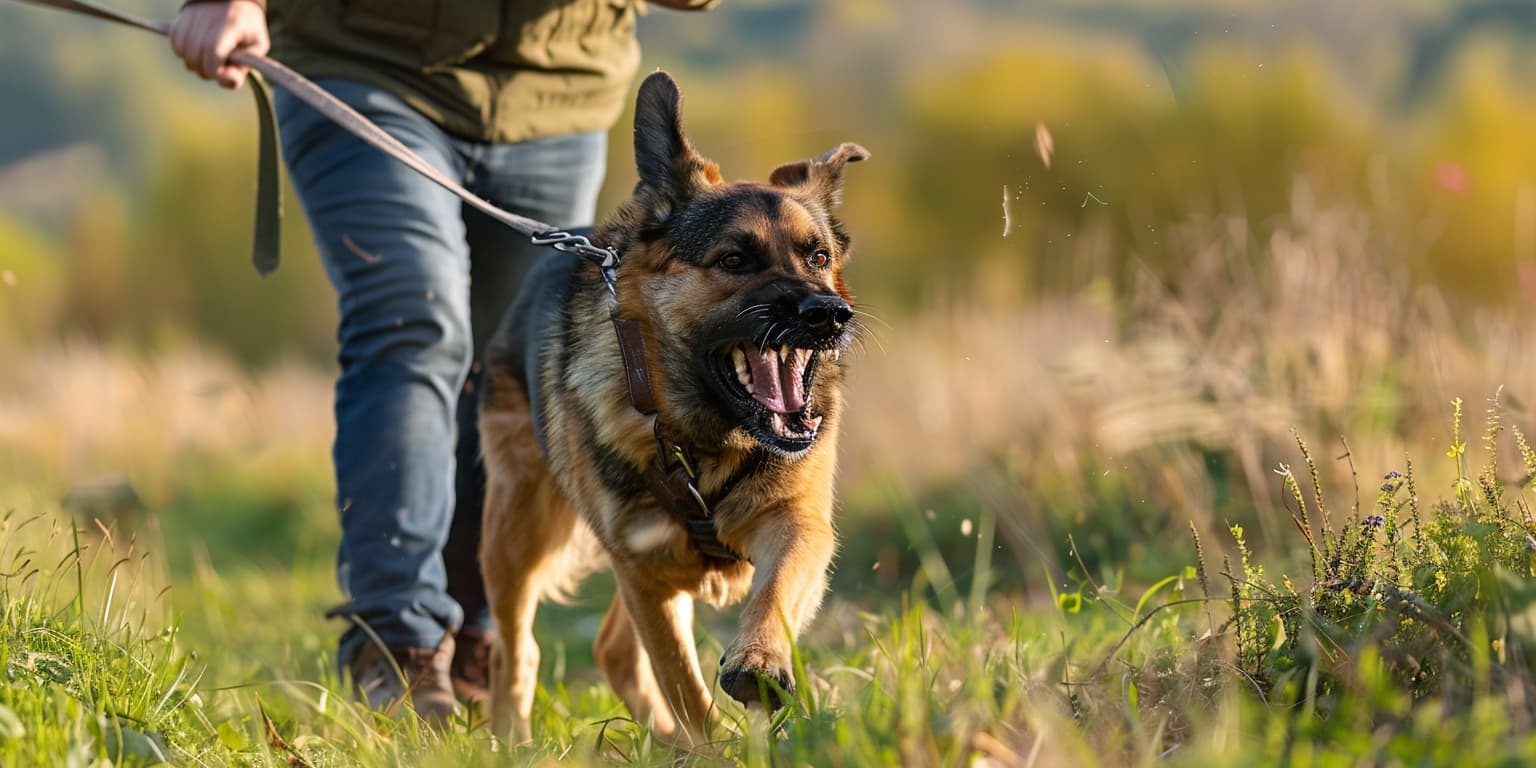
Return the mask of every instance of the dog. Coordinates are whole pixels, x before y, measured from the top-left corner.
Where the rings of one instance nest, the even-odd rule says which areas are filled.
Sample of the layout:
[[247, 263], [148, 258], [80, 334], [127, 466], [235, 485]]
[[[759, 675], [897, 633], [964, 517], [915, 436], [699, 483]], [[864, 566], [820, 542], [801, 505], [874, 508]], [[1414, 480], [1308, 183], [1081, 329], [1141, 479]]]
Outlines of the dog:
[[660, 71], [646, 78], [638, 92], [634, 131], [639, 184], [591, 238], [619, 255], [608, 284], [601, 266], [564, 253], [546, 255], [529, 276], [489, 345], [478, 417], [488, 480], [481, 549], [482, 569], [499, 637], [491, 656], [491, 732], [519, 743], [527, 741], [540, 652], [531, 628], [539, 601], [568, 599], [582, 578], [605, 565], [616, 575], [617, 592], [594, 641], [595, 661], [636, 720], [685, 745], [699, 743], [712, 711], [711, 688], [700, 671], [692, 624], [696, 599], [720, 607], [744, 600], [738, 633], [721, 658], [720, 687], [734, 699], [777, 709], [793, 689], [791, 645], [821, 604], [834, 551], [833, 484], [845, 352], [861, 332], [842, 273], [852, 242], [833, 210], [841, 201], [845, 165], [869, 157], [860, 146], [848, 142], [820, 156], [777, 167], [765, 183], [723, 181], [718, 166], [698, 153], [681, 127], [681, 93], [671, 77]]

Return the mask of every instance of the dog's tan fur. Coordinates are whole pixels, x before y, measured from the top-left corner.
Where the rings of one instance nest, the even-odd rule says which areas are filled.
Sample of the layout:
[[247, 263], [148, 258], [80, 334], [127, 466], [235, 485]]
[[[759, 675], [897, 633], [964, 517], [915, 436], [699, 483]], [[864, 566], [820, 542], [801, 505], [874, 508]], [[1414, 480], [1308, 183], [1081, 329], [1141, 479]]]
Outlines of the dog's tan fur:
[[[720, 540], [752, 561], [726, 564], [704, 558], [675, 518], [646, 493], [619, 492], [603, 473], [639, 472], [657, 456], [652, 420], [632, 409], [610, 311], [641, 326], [659, 419], [673, 439], [697, 452], [700, 491], [713, 499], [763, 445], [708, 400], [694, 363], [703, 330], [739, 312], [740, 297], [774, 283], [851, 298], [840, 276], [850, 243], [830, 211], [839, 201], [843, 166], [866, 155], [848, 143], [819, 158], [776, 169], [768, 184], [723, 183], [717, 167], [696, 152], [680, 128], [680, 96], [670, 78], [658, 72], [641, 89], [636, 118], [636, 149], [641, 181], [634, 194], [592, 239], [616, 247], [622, 255], [616, 299], [603, 287], [595, 267], [584, 265], [564, 312], [564, 335], [543, 349], [537, 383], [543, 396], [546, 451], [536, 441], [528, 394], [493, 352], [479, 421], [489, 482], [483, 532], [483, 570], [500, 640], [492, 655], [492, 733], [527, 741], [539, 652], [531, 628], [538, 601], [567, 594], [595, 567], [609, 566], [619, 588], [594, 644], [596, 661], [635, 718], [686, 744], [699, 740], [712, 710], [711, 687], [700, 671], [692, 627], [695, 599], [719, 606], [745, 600], [736, 637], [723, 654], [721, 681], [738, 700], [757, 699], [759, 677], [790, 685], [790, 646], [820, 605], [834, 548], [832, 488], [841, 400], [841, 365], [830, 353], [818, 364], [810, 399], [823, 421], [811, 447], [793, 455], [771, 451], [712, 508]], [[678, 257], [688, 216], [711, 205], [724, 215], [706, 223], [713, 242], [748, 236], [761, 245], [762, 269], [750, 275], [732, 274]], [[825, 269], [807, 263], [802, 243], [822, 243], [833, 259]]]

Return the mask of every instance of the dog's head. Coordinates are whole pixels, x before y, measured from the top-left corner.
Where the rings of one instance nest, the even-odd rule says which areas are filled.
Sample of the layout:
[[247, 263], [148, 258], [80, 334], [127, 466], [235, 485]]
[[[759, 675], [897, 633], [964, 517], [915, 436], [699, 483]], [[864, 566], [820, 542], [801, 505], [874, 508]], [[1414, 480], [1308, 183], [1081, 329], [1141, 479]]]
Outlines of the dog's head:
[[640, 183], [617, 217], [629, 231], [617, 239], [627, 244], [620, 273], [619, 312], [644, 324], [661, 364], [652, 374], [669, 425], [686, 430], [702, 442], [757, 443], [791, 456], [810, 449], [839, 407], [842, 354], [858, 333], [852, 298], [841, 276], [852, 242], [832, 210], [840, 203], [845, 164], [869, 157], [863, 148], [847, 142], [814, 159], [792, 162], [775, 169], [766, 183], [722, 181], [718, 166], [698, 153], [681, 128], [681, 94], [672, 78], [658, 71], [641, 84], [635, 119], [635, 147]]

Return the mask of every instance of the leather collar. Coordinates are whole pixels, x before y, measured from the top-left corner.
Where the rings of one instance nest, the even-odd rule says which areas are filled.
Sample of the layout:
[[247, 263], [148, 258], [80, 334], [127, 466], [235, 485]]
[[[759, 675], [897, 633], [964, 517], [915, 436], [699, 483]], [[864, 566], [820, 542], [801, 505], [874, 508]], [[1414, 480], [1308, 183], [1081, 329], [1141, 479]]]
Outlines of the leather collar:
[[[697, 486], [697, 470], [692, 451], [685, 445], [667, 440], [659, 418], [645, 354], [643, 332], [639, 324], [613, 314], [612, 318], [624, 367], [626, 383], [631, 404], [639, 414], [652, 417], [657, 446], [656, 457], [641, 475], [651, 495], [682, 524], [690, 539], [707, 561], [728, 564], [750, 560], [720, 541], [712, 514], [712, 506], [702, 495]], [[720, 489], [719, 498], [726, 497], [747, 471], [739, 471]], [[761, 458], [753, 458], [742, 470], [751, 470]]]

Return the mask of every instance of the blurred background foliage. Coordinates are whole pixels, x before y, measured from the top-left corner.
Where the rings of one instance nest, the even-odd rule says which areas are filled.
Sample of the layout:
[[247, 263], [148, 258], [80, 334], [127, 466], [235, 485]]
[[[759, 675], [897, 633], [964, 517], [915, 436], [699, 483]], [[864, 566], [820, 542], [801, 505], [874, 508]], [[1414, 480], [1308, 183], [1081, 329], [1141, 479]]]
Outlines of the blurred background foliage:
[[[1523, 3], [1367, 3], [1115, 2], [1073, 3], [741, 1], [707, 15], [653, 11], [644, 20], [645, 66], [672, 69], [686, 87], [689, 129], [728, 172], [745, 178], [844, 140], [859, 140], [877, 157], [851, 177], [850, 212], [862, 245], [856, 284], [885, 309], [917, 306], [934, 291], [990, 290], [1020, 298], [1075, 291], [1107, 277], [1120, 289], [1138, 267], [1176, 274], [1189, 260], [1166, 237], [1166, 226], [1198, 215], [1241, 214], [1262, 238], [1270, 221], [1287, 212], [1298, 177], [1324, 202], [1357, 201], [1402, 222], [1399, 265], [1477, 302], [1519, 299], [1517, 269], [1536, 258], [1536, 148], [1528, 139], [1536, 98], [1528, 77], [1536, 15]], [[322, 361], [328, 354], [332, 304], [290, 196], [289, 259], [283, 272], [263, 285], [244, 263], [254, 151], [250, 105], [188, 77], [153, 38], [54, 13], [10, 5], [0, 8], [0, 102], [10, 116], [0, 134], [0, 247], [18, 284], [6, 297], [6, 338], [28, 344], [69, 332], [149, 344], [192, 333], [258, 365], [295, 352]], [[607, 200], [625, 195], [633, 176], [625, 121], [616, 130]], [[1037, 123], [1052, 133], [1056, 154], [1048, 169], [1033, 150]], [[164, 18], [175, 4], [138, 1], [123, 6]], [[1013, 232], [1001, 237], [1005, 188]]]
[[[1291, 427], [1321, 442], [1346, 433], [1363, 472], [1399, 468], [1405, 451], [1442, 451], [1449, 398], [1485, 398], [1504, 385], [1511, 419], [1525, 418], [1536, 375], [1527, 304], [1536, 293], [1536, 122], [1536, 7], [1515, 0], [1391, 1], [1093, 0], [1089, 2], [727, 0], [718, 11], [690, 16], [654, 9], [641, 21], [646, 67], [672, 70], [683, 86], [690, 134], [733, 178], [762, 177], [776, 165], [852, 139], [875, 156], [850, 172], [845, 215], [859, 243], [851, 281], [875, 318], [867, 351], [857, 364], [841, 485], [854, 525], [876, 533], [925, 517], [963, 560], [971, 517], [991, 514], [1019, 566], [1002, 578], [1027, 582], [1076, 535], [1093, 568], [1113, 563], [1151, 579], [1166, 572], [1188, 521], [1217, 540], [1226, 520], [1247, 521], [1260, 545], [1287, 530], [1272, 467], [1295, 459]], [[271, 529], [309, 537], [325, 493], [334, 303], [290, 194], [284, 268], [263, 281], [247, 263], [255, 151], [249, 98], [197, 82], [150, 36], [32, 8], [0, 3], [0, 359], [0, 475], [59, 488], [104, 472], [125, 472], [154, 504], [192, 511], [214, 473], [229, 472], [229, 487], [282, 497], [249, 507], [312, 522]], [[851, 543], [840, 579], [897, 582], [915, 557], [899, 536], [869, 535]], [[634, 180], [627, 117], [615, 128], [603, 210], [627, 193]], [[119, 0], [120, 7], [168, 19], [176, 2]], [[1346, 485], [1349, 470], [1340, 463], [1324, 473]], [[1048, 164], [1036, 145], [1041, 134], [1053, 143]], [[264, 470], [268, 491], [246, 480]]]

